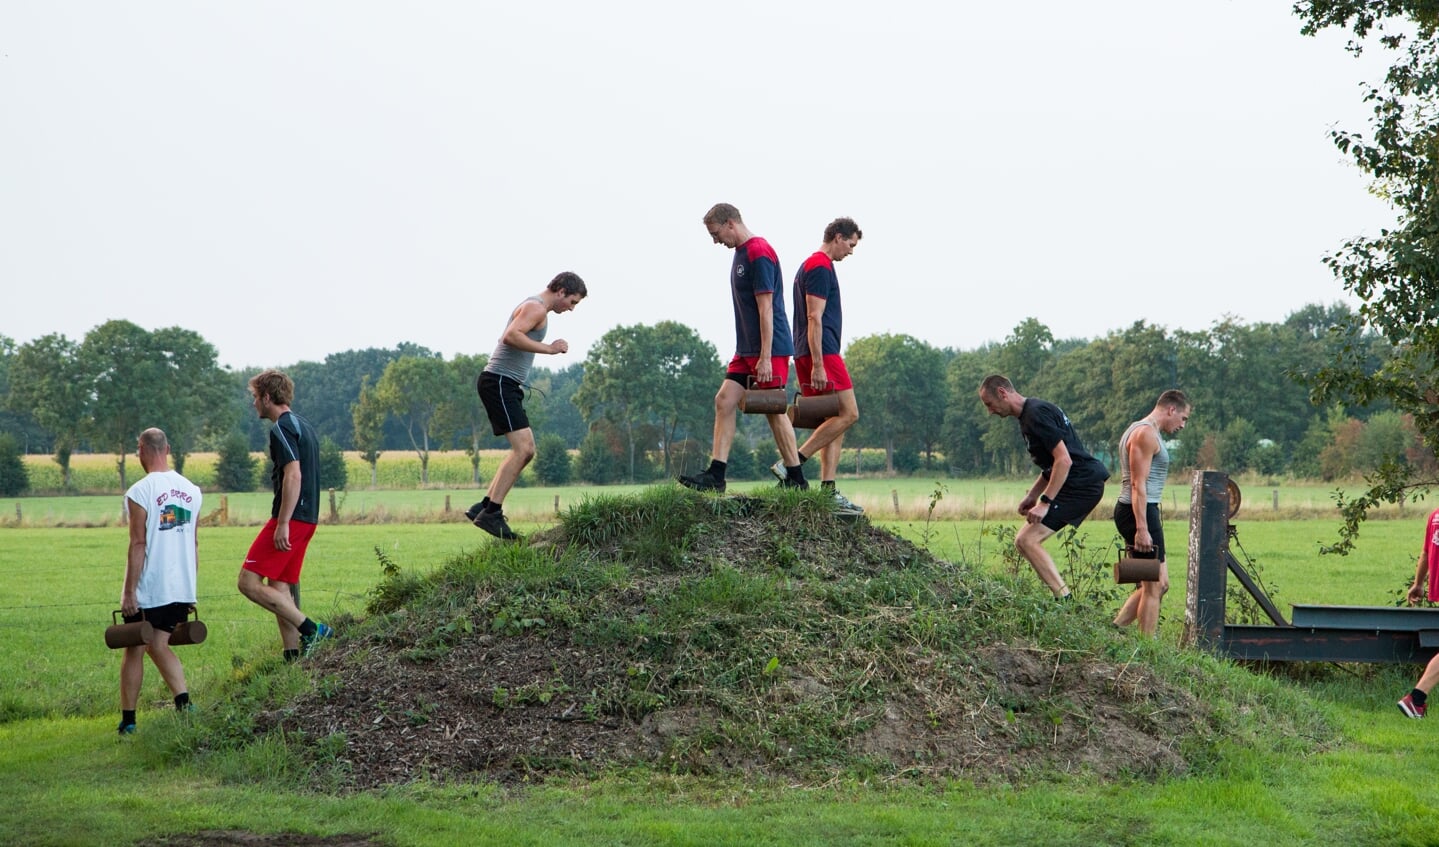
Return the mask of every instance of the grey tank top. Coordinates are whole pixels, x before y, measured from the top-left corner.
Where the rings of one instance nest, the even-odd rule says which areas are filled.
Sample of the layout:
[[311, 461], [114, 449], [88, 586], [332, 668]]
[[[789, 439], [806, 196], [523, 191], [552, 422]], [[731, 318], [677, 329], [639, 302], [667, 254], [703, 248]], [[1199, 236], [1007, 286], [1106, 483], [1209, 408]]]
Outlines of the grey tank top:
[[[512, 378], [518, 382], [525, 384], [535, 356], [533, 352], [521, 350], [505, 343], [503, 337], [497, 344], [486, 365], [485, 371]], [[546, 337], [548, 321], [540, 326], [526, 332], [526, 336], [537, 343], [543, 341]], [[544, 302], [538, 297], [532, 296], [521, 302]]]
[[1170, 457], [1157, 426], [1146, 419], [1132, 423], [1121, 438], [1119, 445], [1119, 456], [1121, 475], [1120, 503], [1132, 503], [1131, 488], [1131, 475], [1128, 456], [1128, 446], [1131, 436], [1139, 426], [1153, 426], [1159, 441], [1159, 451], [1152, 457], [1149, 473], [1146, 480], [1146, 503], [1160, 503], [1164, 486], [1167, 479]]

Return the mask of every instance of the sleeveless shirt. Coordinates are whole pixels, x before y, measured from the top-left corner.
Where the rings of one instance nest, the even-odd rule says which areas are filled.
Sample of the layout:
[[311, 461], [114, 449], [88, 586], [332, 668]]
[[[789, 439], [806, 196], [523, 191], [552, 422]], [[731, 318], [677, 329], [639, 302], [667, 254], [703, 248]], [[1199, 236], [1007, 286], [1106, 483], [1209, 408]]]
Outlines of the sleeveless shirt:
[[[488, 360], [485, 371], [512, 378], [518, 382], [525, 383], [533, 363], [535, 353], [514, 347], [506, 343], [502, 336]], [[541, 325], [528, 331], [524, 334], [533, 341], [540, 342], [546, 337], [548, 321]], [[532, 301], [543, 303], [540, 297], [531, 296], [521, 303]]]
[[1139, 426], [1154, 426], [1160, 447], [1152, 458], [1149, 473], [1146, 480], [1146, 503], [1160, 503], [1164, 486], [1167, 479], [1170, 457], [1157, 426], [1145, 418], [1131, 424], [1121, 438], [1119, 445], [1119, 456], [1121, 475], [1120, 503], [1132, 503], [1131, 474], [1129, 465], [1128, 446], [1131, 436]]

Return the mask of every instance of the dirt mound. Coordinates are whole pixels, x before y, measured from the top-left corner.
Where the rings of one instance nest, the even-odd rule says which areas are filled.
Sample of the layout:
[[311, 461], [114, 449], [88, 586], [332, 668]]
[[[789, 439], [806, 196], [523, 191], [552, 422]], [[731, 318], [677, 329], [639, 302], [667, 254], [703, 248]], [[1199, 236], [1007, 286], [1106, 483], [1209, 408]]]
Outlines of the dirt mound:
[[[843, 771], [893, 776], [1010, 779], [1059, 772], [1152, 776], [1186, 771], [1180, 745], [1188, 734], [1208, 730], [1209, 712], [1192, 694], [1137, 663], [1115, 663], [1103, 650], [1063, 648], [1014, 634], [1003, 611], [1022, 623], [1037, 614], [1082, 628], [1105, 613], [1093, 608], [1068, 609], [991, 584], [989, 578], [941, 561], [865, 521], [843, 524], [805, 504], [711, 505], [716, 498], [689, 497], [664, 513], [680, 536], [642, 539], [627, 530], [591, 538], [568, 522], [524, 551], [504, 551], [506, 578], [485, 561], [458, 562], [426, 588], [448, 605], [441, 613], [422, 603], [420, 587], [306, 660], [318, 693], [262, 715], [258, 726], [325, 740], [357, 789], [427, 778], [487, 778], [510, 781], [639, 764], [674, 772], [748, 772], [816, 782]], [[551, 570], [536, 576], [514, 557], [530, 555]], [[653, 552], [636, 562], [636, 544]]]

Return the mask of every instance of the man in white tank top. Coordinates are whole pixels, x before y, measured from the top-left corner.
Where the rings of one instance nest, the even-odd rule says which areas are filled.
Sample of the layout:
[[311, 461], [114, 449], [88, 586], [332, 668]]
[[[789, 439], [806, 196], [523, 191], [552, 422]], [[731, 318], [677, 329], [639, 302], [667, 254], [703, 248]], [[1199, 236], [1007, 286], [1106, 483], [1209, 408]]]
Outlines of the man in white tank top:
[[146, 475], [126, 492], [129, 529], [129, 546], [120, 606], [126, 623], [148, 621], [154, 629], [151, 643], [124, 648], [121, 670], [121, 721], [117, 730], [122, 736], [135, 732], [137, 704], [143, 681], [143, 658], [148, 654], [171, 691], [177, 710], [192, 709], [182, 663], [170, 647], [170, 638], [177, 624], [185, 620], [196, 599], [198, 553], [197, 534], [202, 498], [200, 489], [180, 474], [169, 469], [169, 446], [165, 432], [151, 427], [139, 436], [137, 454]]
[[1169, 586], [1160, 509], [1160, 503], [1169, 468], [1169, 455], [1160, 436], [1172, 436], [1183, 429], [1190, 415], [1191, 405], [1186, 395], [1176, 388], [1161, 394], [1153, 409], [1145, 418], [1130, 425], [1119, 442], [1119, 454], [1121, 477], [1120, 495], [1113, 514], [1116, 526], [1134, 558], [1155, 558], [1160, 560], [1160, 580], [1139, 583], [1116, 615], [1115, 626], [1126, 626], [1137, 622], [1142, 633], [1152, 636], [1156, 632], [1161, 599]]

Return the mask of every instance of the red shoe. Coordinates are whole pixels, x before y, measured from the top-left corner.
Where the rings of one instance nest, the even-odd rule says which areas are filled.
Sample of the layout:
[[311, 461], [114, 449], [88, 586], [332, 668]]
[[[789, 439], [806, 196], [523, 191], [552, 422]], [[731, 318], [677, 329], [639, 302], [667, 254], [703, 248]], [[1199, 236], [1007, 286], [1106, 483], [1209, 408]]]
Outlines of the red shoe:
[[1412, 695], [1406, 694], [1397, 704], [1399, 709], [1403, 712], [1405, 716], [1415, 719], [1421, 719], [1425, 717], [1427, 708], [1427, 704], [1423, 705], [1417, 705], [1413, 702]]

